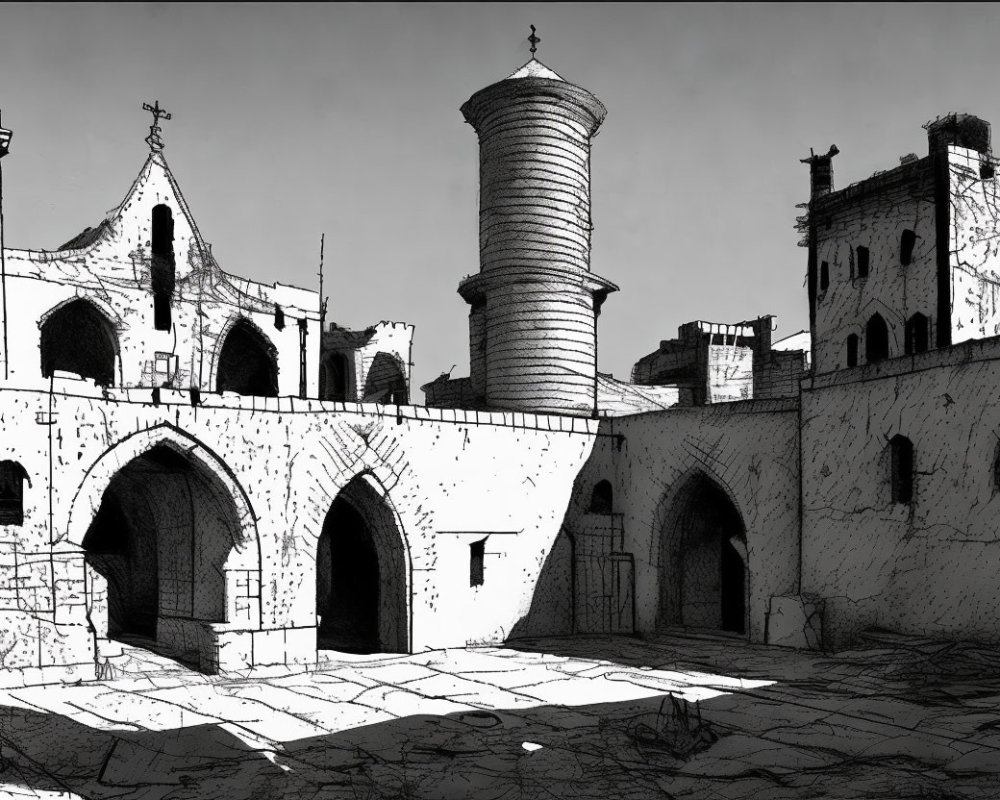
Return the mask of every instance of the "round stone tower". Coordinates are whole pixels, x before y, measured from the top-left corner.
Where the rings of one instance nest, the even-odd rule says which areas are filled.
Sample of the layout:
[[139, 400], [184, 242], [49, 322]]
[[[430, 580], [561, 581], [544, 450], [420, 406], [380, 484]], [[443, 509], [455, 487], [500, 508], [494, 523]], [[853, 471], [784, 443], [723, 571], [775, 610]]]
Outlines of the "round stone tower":
[[569, 83], [534, 58], [509, 77], [475, 93], [460, 109], [480, 138], [480, 272], [462, 281], [458, 291], [470, 305], [471, 390], [488, 407], [533, 412], [589, 416], [597, 412], [596, 319], [605, 297], [618, 287], [590, 272], [590, 141], [607, 111], [594, 95]]

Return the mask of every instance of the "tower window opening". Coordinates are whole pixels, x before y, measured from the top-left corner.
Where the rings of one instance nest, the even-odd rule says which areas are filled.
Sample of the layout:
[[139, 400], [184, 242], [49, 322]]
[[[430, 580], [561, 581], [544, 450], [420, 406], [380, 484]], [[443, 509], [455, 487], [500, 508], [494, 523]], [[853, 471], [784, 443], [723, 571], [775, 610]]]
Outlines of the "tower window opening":
[[875, 363], [887, 359], [889, 355], [889, 337], [887, 324], [880, 314], [876, 313], [871, 317], [866, 326], [865, 335], [865, 354], [867, 363]]
[[857, 246], [857, 274], [858, 278], [867, 278], [869, 274], [870, 264], [869, 248], [862, 246]]
[[856, 367], [858, 363], [858, 351], [859, 339], [856, 334], [850, 334], [847, 338], [846, 342], [847, 356], [847, 367]]
[[829, 271], [829, 264], [826, 260], [821, 262], [820, 277], [820, 290], [825, 291], [828, 289], [830, 280]]
[[916, 240], [916, 235], [913, 230], [907, 229], [901, 233], [900, 257], [900, 261], [903, 266], [907, 266], [911, 263]]
[[912, 442], [903, 435], [895, 435], [890, 442], [890, 473], [892, 502], [906, 504], [912, 502], [913, 492], [914, 455]]
[[913, 315], [906, 323], [905, 332], [905, 353], [909, 355], [923, 353], [927, 351], [929, 346], [929, 328], [928, 319], [925, 315], [918, 312]]
[[285, 316], [282, 307], [276, 303], [274, 313], [274, 328], [280, 331], [284, 329], [285, 325]]

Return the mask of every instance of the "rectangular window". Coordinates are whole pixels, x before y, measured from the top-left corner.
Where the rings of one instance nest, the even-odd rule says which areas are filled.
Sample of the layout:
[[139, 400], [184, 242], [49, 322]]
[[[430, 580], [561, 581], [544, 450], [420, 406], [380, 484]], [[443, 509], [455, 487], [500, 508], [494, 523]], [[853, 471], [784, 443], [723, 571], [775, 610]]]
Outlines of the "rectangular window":
[[19, 463], [11, 461], [2, 461], [0, 465], [0, 525], [22, 525], [24, 520], [23, 505], [23, 482], [27, 477], [26, 473]]
[[470, 586], [481, 586], [484, 582], [484, 564], [485, 546], [486, 538], [470, 544]]
[[869, 251], [867, 247], [859, 246], [857, 249], [857, 274], [859, 278], [864, 278], [868, 277], [870, 264], [869, 261]]
[[828, 288], [830, 280], [829, 273], [829, 263], [826, 261], [822, 261], [820, 271], [820, 290], [825, 292]]

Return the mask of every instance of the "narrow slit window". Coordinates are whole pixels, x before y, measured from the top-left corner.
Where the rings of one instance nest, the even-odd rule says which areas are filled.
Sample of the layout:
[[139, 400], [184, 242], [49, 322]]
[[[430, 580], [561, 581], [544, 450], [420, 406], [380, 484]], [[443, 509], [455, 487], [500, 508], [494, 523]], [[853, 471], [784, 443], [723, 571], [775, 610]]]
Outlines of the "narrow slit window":
[[485, 546], [486, 538], [470, 544], [470, 587], [480, 586], [484, 584], [484, 566]]
[[906, 322], [905, 335], [905, 351], [907, 355], [923, 353], [928, 350], [929, 340], [929, 329], [928, 318], [924, 315], [920, 313], [916, 313]]
[[276, 303], [274, 313], [274, 328], [280, 331], [284, 329], [285, 325], [285, 316], [282, 307]]
[[151, 281], [154, 298], [154, 328], [158, 330], [169, 331], [171, 327], [172, 298], [175, 287], [174, 224], [170, 207], [162, 204], [153, 207], [151, 225]]
[[869, 248], [862, 246], [857, 246], [857, 274], [859, 278], [865, 278], [869, 276], [870, 261]]
[[911, 264], [916, 240], [916, 235], [913, 230], [907, 229], [902, 232], [900, 250], [900, 261], [903, 266], [907, 266]]
[[898, 435], [890, 440], [891, 472], [890, 476], [893, 503], [907, 504], [912, 502], [913, 497], [914, 455], [912, 442], [904, 436]]
[[829, 263], [826, 261], [822, 261], [820, 271], [820, 290], [825, 291], [828, 289], [830, 281], [829, 270]]
[[847, 354], [847, 367], [855, 367], [858, 363], [858, 347], [859, 339], [856, 334], [850, 334], [847, 338], [846, 344]]

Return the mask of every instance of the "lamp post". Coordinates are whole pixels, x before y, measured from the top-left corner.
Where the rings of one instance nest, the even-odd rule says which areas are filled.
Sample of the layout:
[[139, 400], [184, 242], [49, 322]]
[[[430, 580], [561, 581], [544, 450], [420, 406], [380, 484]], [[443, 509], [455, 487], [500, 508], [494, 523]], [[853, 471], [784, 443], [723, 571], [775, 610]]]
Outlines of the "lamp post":
[[0, 120], [0, 304], [2, 304], [3, 326], [2, 334], [3, 341], [4, 376], [5, 380], [9, 377], [9, 366], [7, 306], [5, 250], [4, 234], [3, 199], [3, 182], [2, 159], [8, 154], [10, 142], [12, 138], [12, 131], [2, 127], [2, 120]]

